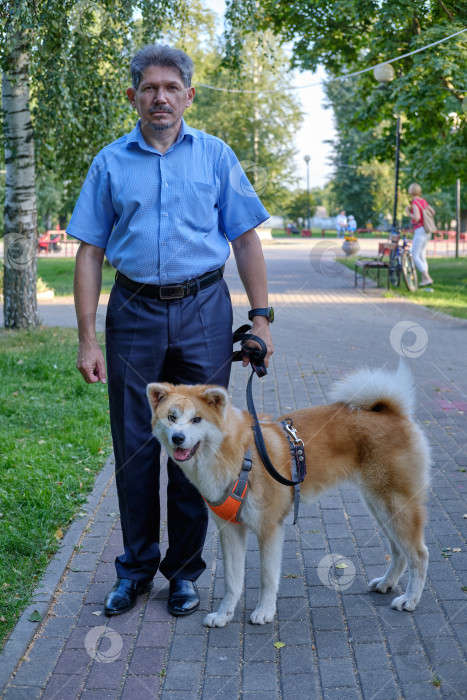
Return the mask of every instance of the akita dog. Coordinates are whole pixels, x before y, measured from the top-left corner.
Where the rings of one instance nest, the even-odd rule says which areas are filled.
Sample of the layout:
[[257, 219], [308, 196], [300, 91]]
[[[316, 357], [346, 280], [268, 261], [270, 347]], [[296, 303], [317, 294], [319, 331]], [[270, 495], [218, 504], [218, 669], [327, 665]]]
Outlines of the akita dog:
[[[397, 584], [407, 565], [409, 576], [406, 592], [393, 600], [391, 606], [398, 610], [413, 611], [421, 597], [429, 558], [423, 535], [425, 519], [424, 502], [429, 481], [429, 448], [422, 431], [412, 419], [414, 400], [414, 386], [409, 372], [402, 364], [396, 372], [361, 370], [333, 386], [333, 404], [293, 411], [288, 414], [305, 447], [308, 472], [301, 486], [301, 498], [305, 501], [318, 498], [324, 491], [344, 481], [357, 485], [365, 502], [389, 541], [392, 562], [383, 577], [370, 581], [369, 590], [385, 593]], [[293, 487], [281, 485], [267, 473], [254, 447], [251, 415], [230, 405], [226, 391], [219, 386], [201, 385], [192, 386], [152, 383], [146, 387], [152, 412], [153, 434], [209, 504], [221, 504], [239, 478], [247, 449], [251, 447], [252, 465], [239, 522], [222, 518], [212, 513], [219, 530], [225, 570], [225, 594], [218, 610], [207, 615], [204, 625], [224, 627], [232, 617], [243, 587], [247, 528], [256, 532], [260, 551], [261, 585], [258, 603], [250, 619], [255, 625], [270, 622], [274, 617], [280, 575], [284, 520], [293, 503]], [[270, 458], [275, 467], [284, 477], [291, 479], [291, 455], [287, 438], [279, 420], [261, 420], [261, 428]]]

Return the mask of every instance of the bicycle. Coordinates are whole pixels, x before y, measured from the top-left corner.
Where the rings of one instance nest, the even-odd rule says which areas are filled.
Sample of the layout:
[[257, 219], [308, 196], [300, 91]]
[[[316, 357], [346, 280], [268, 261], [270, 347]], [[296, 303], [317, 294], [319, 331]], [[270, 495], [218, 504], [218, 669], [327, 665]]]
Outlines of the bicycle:
[[418, 278], [412, 255], [411, 249], [404, 233], [402, 237], [402, 241], [400, 240], [401, 236], [397, 233], [392, 233], [389, 237], [390, 242], [395, 245], [391, 246], [389, 261], [389, 276], [391, 284], [395, 287], [400, 287], [401, 274], [403, 278], [408, 290], [412, 292], [416, 291], [418, 287]]

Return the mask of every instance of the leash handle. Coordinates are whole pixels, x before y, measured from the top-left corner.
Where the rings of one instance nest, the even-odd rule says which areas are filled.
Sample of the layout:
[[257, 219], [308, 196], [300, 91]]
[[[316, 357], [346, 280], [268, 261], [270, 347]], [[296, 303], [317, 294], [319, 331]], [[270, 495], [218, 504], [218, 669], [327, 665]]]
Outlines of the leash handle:
[[[244, 324], [233, 333], [233, 343], [241, 341], [241, 350], [234, 351], [232, 357], [232, 361], [241, 361], [245, 358], [248, 358], [254, 372], [261, 378], [267, 375], [267, 371], [264, 360], [267, 354], [267, 347], [263, 340], [257, 336], [248, 332], [252, 326], [248, 324]], [[246, 342], [252, 339], [259, 344], [261, 348], [251, 347]]]

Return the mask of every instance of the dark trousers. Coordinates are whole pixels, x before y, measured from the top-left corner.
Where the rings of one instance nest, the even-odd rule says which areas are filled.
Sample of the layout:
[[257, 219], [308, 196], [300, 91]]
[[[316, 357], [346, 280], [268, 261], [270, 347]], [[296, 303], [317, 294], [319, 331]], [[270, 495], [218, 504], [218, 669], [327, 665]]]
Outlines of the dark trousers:
[[206, 289], [183, 299], [169, 302], [153, 301], [137, 295], [115, 284], [110, 295], [106, 325], [106, 347], [110, 416], [116, 466], [116, 478], [125, 553], [116, 558], [117, 577], [141, 580], [153, 577], [158, 569], [169, 579], [197, 579], [205, 568], [202, 552], [207, 526], [207, 510], [203, 499], [172, 460], [168, 461], [167, 511], [169, 546], [164, 559], [160, 561], [159, 539], [160, 517], [159, 488], [160, 464], [160, 445], [151, 433], [151, 413], [146, 392], [147, 383], [157, 381], [192, 384], [217, 384], [227, 388], [230, 374], [232, 347], [232, 307], [226, 282], [220, 280]]

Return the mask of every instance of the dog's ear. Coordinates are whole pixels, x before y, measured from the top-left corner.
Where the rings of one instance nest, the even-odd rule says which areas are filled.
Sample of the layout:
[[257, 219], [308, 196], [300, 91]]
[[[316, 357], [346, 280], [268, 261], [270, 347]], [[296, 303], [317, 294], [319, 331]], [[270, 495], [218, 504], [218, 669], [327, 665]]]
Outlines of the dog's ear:
[[227, 410], [228, 399], [228, 395], [226, 391], [221, 387], [209, 387], [202, 393], [202, 397], [208, 404], [212, 406], [221, 413], [224, 418], [225, 418]]
[[151, 383], [147, 385], [147, 394], [153, 415], [157, 409], [159, 402], [160, 404], [161, 399], [169, 393], [171, 389], [171, 385], [166, 383]]

